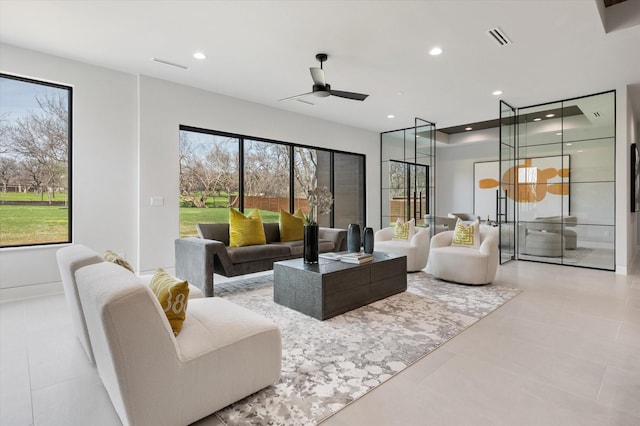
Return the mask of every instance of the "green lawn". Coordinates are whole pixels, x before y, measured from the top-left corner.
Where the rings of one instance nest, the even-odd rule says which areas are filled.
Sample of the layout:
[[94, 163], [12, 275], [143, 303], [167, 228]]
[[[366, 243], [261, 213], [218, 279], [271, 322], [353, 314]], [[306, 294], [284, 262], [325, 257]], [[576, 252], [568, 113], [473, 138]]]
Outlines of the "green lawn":
[[[67, 207], [54, 206], [0, 205], [0, 246], [8, 246], [60, 242], [68, 241], [68, 211]], [[228, 208], [196, 208], [180, 207], [180, 237], [197, 235], [196, 223], [213, 223], [228, 222]], [[260, 210], [261, 218], [266, 222], [278, 222], [280, 213]]]
[[58, 242], [64, 242], [68, 240], [68, 210], [66, 207], [54, 206], [26, 206], [0, 205], [0, 245], [6, 246], [32, 244]]
[[[29, 192], [2, 192], [0, 189], [0, 201], [33, 201], [37, 202], [44, 201], [48, 201], [48, 197], [47, 193], [41, 194], [37, 194], [31, 191]], [[55, 193], [54, 197], [54, 201], [67, 201], [67, 191]]]

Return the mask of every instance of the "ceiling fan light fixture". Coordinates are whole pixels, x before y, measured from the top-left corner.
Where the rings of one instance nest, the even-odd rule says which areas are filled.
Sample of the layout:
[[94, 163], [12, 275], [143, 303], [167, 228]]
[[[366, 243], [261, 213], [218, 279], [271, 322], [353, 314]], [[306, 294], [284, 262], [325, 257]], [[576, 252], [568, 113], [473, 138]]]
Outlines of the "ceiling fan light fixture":
[[311, 92], [280, 99], [280, 101], [295, 99], [305, 96], [310, 95], [317, 97], [327, 97], [332, 96], [352, 100], [363, 101], [370, 95], [358, 93], [338, 90], [332, 90], [330, 85], [326, 81], [323, 68], [323, 64], [327, 59], [329, 55], [322, 53], [317, 53], [316, 58], [320, 63], [320, 68], [316, 67], [311, 67], [310, 70], [311, 76], [314, 83]]

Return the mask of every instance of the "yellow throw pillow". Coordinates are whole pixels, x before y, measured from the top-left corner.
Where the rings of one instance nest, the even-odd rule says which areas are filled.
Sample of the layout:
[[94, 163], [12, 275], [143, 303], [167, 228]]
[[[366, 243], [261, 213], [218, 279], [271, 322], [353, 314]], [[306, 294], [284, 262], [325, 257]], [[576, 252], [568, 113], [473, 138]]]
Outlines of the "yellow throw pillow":
[[237, 247], [266, 244], [266, 239], [262, 222], [258, 209], [254, 209], [246, 216], [240, 212], [232, 208], [229, 210], [230, 229], [230, 247]]
[[163, 269], [159, 268], [153, 276], [149, 285], [150, 288], [157, 298], [168, 319], [175, 336], [179, 333], [185, 319], [188, 301], [189, 289], [188, 282], [180, 280], [168, 275]]
[[133, 273], [134, 271], [133, 267], [122, 257], [116, 253], [110, 250], [106, 250], [104, 256], [104, 260], [110, 262], [114, 263], [121, 266], [130, 271]]
[[395, 240], [408, 240], [412, 238], [415, 232], [415, 220], [413, 219], [405, 223], [399, 218], [398, 218], [394, 227], [394, 233], [392, 239]]
[[457, 246], [475, 248], [480, 248], [480, 242], [479, 221], [477, 220], [467, 226], [462, 220], [458, 219], [456, 224], [452, 241], [452, 246]]
[[279, 221], [280, 239], [283, 242], [304, 240], [304, 215], [301, 209], [298, 209], [293, 215], [281, 209]]

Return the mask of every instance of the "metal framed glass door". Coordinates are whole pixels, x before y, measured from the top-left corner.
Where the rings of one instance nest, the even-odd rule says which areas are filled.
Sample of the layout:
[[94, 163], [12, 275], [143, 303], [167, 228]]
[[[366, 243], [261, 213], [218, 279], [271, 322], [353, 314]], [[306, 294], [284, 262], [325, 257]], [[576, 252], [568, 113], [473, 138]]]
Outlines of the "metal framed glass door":
[[517, 184], [516, 167], [516, 110], [505, 102], [500, 101], [499, 155], [499, 185], [496, 191], [496, 201], [497, 221], [499, 228], [500, 265], [515, 259], [516, 245], [515, 193]]
[[428, 166], [395, 160], [389, 160], [389, 204], [388, 209], [390, 222], [400, 217], [405, 221], [416, 218], [416, 224], [421, 224], [427, 207], [427, 188]]
[[392, 225], [398, 217], [406, 221], [415, 218], [417, 226], [428, 226], [430, 212], [434, 212], [435, 194], [435, 124], [416, 118], [414, 127], [381, 133], [381, 227], [386, 227]]

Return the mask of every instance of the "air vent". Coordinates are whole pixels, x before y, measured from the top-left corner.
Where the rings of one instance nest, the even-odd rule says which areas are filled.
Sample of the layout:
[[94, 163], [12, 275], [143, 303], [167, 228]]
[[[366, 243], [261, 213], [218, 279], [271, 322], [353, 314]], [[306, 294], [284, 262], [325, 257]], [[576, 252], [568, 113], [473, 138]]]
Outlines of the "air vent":
[[599, 112], [595, 112], [593, 113], [595, 117], [600, 117], [601, 115]]
[[506, 35], [499, 27], [495, 27], [495, 28], [488, 30], [487, 32], [495, 42], [502, 46], [508, 45], [512, 43], [511, 41]]
[[168, 61], [156, 58], [153, 58], [153, 61], [167, 65], [179, 68], [186, 70], [188, 70], [188, 67], [183, 65]]

